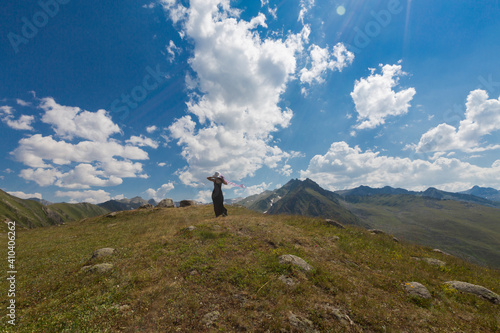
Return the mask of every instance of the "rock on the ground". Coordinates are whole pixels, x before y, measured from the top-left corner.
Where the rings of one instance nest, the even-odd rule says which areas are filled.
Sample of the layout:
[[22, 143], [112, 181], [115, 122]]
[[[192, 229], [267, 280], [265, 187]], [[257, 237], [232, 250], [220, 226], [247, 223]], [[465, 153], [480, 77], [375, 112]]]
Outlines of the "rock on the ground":
[[354, 326], [355, 324], [350, 317], [341, 310], [342, 309], [334, 308], [333, 306], [325, 305], [324, 308], [325, 310], [343, 324], [347, 326]]
[[278, 277], [279, 280], [288, 286], [292, 287], [293, 285], [294, 287], [295, 283], [292, 278], [288, 277], [284, 275], [282, 275]]
[[174, 203], [172, 199], [167, 198], [162, 200], [155, 206], [158, 208], [173, 208], [175, 207]]
[[194, 206], [196, 205], [196, 201], [192, 200], [184, 200], [180, 201], [179, 207], [183, 207]]
[[500, 296], [492, 291], [484, 287], [465, 282], [457, 281], [449, 281], [444, 283], [455, 289], [462, 292], [474, 294], [487, 300], [495, 304], [500, 304]]
[[372, 234], [385, 234], [385, 232], [381, 230], [377, 229], [369, 229], [368, 232], [370, 232]]
[[104, 257], [109, 256], [115, 253], [116, 250], [113, 248], [103, 248], [95, 251], [92, 256], [91, 259], [98, 259]]
[[90, 266], [84, 266], [80, 271], [93, 273], [95, 272], [100, 273], [104, 273], [109, 271], [114, 267], [113, 264], [107, 263], [101, 263], [103, 264], [99, 264]]
[[218, 311], [212, 311], [214, 312], [210, 312], [204, 315], [202, 319], [202, 324], [208, 327], [214, 325], [215, 321], [219, 318], [220, 314], [220, 312]]
[[311, 333], [319, 333], [319, 331], [315, 329], [313, 323], [309, 319], [301, 317], [296, 315], [291, 312], [289, 312], [288, 318], [291, 326], [300, 331], [300, 332]]
[[340, 229], [345, 229], [344, 225], [343, 225], [340, 223], [334, 220], [328, 219], [325, 220], [326, 224]]
[[138, 209], [151, 209], [155, 207], [151, 204], [148, 203], [146, 204], [141, 205]]
[[302, 269], [307, 272], [313, 270], [313, 267], [306, 262], [306, 261], [301, 258], [297, 256], [288, 254], [289, 255], [283, 255], [279, 257], [279, 263], [282, 264], [291, 264], [296, 266]]
[[412, 296], [413, 296], [425, 299], [431, 299], [432, 297], [430, 293], [426, 287], [420, 283], [418, 282], [407, 282], [403, 285], [407, 293], [408, 293]]
[[439, 266], [445, 266], [446, 264], [447, 263], [437, 259], [424, 257], [424, 258], [413, 257], [414, 260], [423, 261], [429, 264]]

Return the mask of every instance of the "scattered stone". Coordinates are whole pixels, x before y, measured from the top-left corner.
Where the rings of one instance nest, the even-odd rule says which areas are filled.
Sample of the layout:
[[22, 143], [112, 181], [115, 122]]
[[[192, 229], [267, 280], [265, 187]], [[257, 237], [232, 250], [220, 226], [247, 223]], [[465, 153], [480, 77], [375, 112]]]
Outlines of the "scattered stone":
[[328, 219], [324, 220], [326, 221], [327, 225], [333, 226], [340, 229], [345, 229], [344, 225], [343, 225], [340, 223], [334, 220]]
[[212, 326], [219, 317], [220, 316], [220, 312], [218, 311], [214, 311], [204, 315], [202, 319], [202, 324], [208, 327]]
[[394, 237], [393, 236], [393, 241], [398, 242], [396, 243], [400, 243], [400, 240], [398, 238]]
[[115, 217], [117, 217], [115, 216], [119, 213], [117, 212], [112, 212], [106, 215], [106, 217], [110, 218]]
[[91, 259], [98, 259], [104, 257], [109, 256], [115, 253], [115, 249], [113, 248], [103, 248], [95, 251], [92, 256]]
[[82, 267], [81, 271], [84, 272], [94, 273], [95, 272], [100, 273], [104, 273], [109, 271], [114, 267], [113, 264], [105, 263], [101, 263], [103, 264], [99, 264], [90, 266], [86, 266]]
[[291, 312], [289, 312], [288, 318], [291, 325], [292, 326], [297, 329], [301, 332], [310, 333], [319, 333], [319, 331], [315, 329], [313, 323], [309, 319], [297, 316]]
[[416, 282], [408, 282], [403, 285], [407, 293], [408, 293], [412, 296], [413, 296], [425, 299], [431, 299], [432, 297], [430, 293], [426, 287], [420, 283]]
[[340, 237], [336, 236], [332, 236], [331, 235], [330, 240], [335, 242], [340, 240]]
[[156, 208], [173, 208], [175, 207], [174, 203], [172, 199], [167, 198], [162, 200], [156, 205]]
[[286, 255], [283, 255], [279, 257], [279, 263], [282, 264], [291, 264], [297, 266], [305, 271], [312, 271], [313, 267], [306, 262], [306, 261], [299, 257], [294, 255], [288, 255], [290, 254]]
[[352, 320], [347, 314], [343, 313], [341, 309], [335, 308], [331, 306], [325, 304], [324, 308], [326, 311], [332, 315], [339, 321], [346, 326], [354, 326], [355, 324]]
[[381, 230], [377, 229], [369, 229], [368, 232], [370, 232], [372, 234], [385, 234], [385, 232]]
[[189, 231], [193, 231], [197, 228], [194, 226], [190, 226], [186, 228], [185, 229], [185, 230]]
[[474, 294], [487, 300], [495, 304], [500, 304], [500, 296], [492, 291], [486, 288], [481, 286], [468, 283], [459, 281], [449, 281], [444, 283], [455, 289], [462, 292]]
[[111, 307], [112, 310], [116, 310], [122, 312], [124, 312], [130, 310], [130, 306], [128, 305], [122, 305], [116, 304]]
[[288, 277], [284, 275], [282, 275], [278, 277], [278, 279], [288, 286], [291, 287], [292, 287], [296, 284], [295, 283], [291, 277]]
[[148, 203], [146, 204], [141, 205], [138, 209], [151, 209], [155, 207], [151, 204]]
[[411, 257], [415, 260], [419, 261], [423, 261], [429, 264], [438, 266], [442, 267], [446, 265], [446, 263], [442, 261], [437, 259], [424, 257], [425, 258]]
[[183, 207], [194, 206], [197, 204], [196, 201], [192, 200], [184, 200], [180, 201], [179, 207]]
[[448, 256], [452, 256], [450, 254], [443, 251], [439, 249], [433, 249], [433, 252], [440, 253]]

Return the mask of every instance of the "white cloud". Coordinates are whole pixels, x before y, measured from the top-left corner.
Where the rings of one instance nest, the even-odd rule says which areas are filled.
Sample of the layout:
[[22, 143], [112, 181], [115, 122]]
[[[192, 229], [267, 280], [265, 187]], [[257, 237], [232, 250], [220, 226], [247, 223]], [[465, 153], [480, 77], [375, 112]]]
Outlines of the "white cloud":
[[139, 146], [141, 147], [148, 146], [155, 149], [159, 146], [158, 142], [155, 141], [142, 135], [138, 136], [133, 136], [128, 140], [126, 140], [126, 142], [134, 146]]
[[351, 93], [358, 115], [358, 119], [357, 129], [369, 129], [374, 128], [385, 123], [385, 119], [389, 116], [394, 116], [406, 114], [410, 106], [410, 102], [413, 98], [416, 92], [414, 88], [410, 88], [396, 92], [392, 89], [399, 84], [399, 77], [406, 74], [401, 69], [401, 65], [380, 65], [383, 74], [374, 74], [375, 69], [372, 69], [372, 73], [369, 77], [356, 80], [353, 92]]
[[298, 20], [304, 23], [304, 20], [305, 16], [310, 9], [314, 6], [315, 2], [314, 0], [301, 0], [300, 3], [300, 10]]
[[181, 49], [175, 45], [175, 44], [171, 39], [169, 43], [169, 44], [166, 48], [169, 55], [169, 61], [172, 62], [175, 60], [175, 56], [179, 53]]
[[30, 106], [33, 105], [29, 102], [27, 102], [21, 99], [16, 99], [16, 103], [21, 106], [28, 107], [26, 106]]
[[40, 106], [45, 112], [42, 118], [43, 122], [50, 124], [57, 135], [65, 139], [81, 138], [96, 141], [106, 141], [110, 135], [121, 132], [118, 125], [114, 124], [106, 111], [101, 109], [96, 112], [91, 112], [83, 110], [77, 107], [62, 106], [55, 102], [53, 98], [48, 97], [41, 100]]
[[56, 191], [56, 196], [61, 197], [67, 197], [71, 199], [70, 201], [71, 203], [80, 202], [86, 202], [96, 204], [104, 202], [110, 200], [110, 194], [102, 190], [88, 190], [84, 191], [66, 191], [68, 192], [60, 191]]
[[16, 197], [23, 199], [28, 199], [35, 198], [42, 199], [42, 195], [39, 193], [30, 193], [32, 194], [25, 193], [21, 191], [16, 191], [12, 192], [6, 192], [9, 194]]
[[356, 187], [362, 185], [375, 187], [390, 186], [416, 190], [422, 190], [432, 186], [443, 190], [454, 191], [464, 190], [474, 185], [500, 187], [500, 181], [497, 176], [500, 171], [500, 159], [493, 163], [491, 167], [479, 167], [455, 158], [439, 157], [432, 161], [425, 160], [384, 156], [378, 152], [368, 151], [363, 152], [358, 146], [353, 148], [344, 142], [334, 142], [325, 155], [317, 155], [312, 158], [307, 170], [301, 170], [301, 177], [313, 179], [321, 185], [331, 190], [336, 190]]
[[[311, 69], [303, 68], [300, 72], [300, 82], [311, 84], [315, 81], [318, 83], [324, 82], [324, 77], [329, 69], [333, 71], [337, 70], [340, 72], [346, 67], [351, 64], [354, 58], [354, 54], [348, 51], [342, 43], [339, 43], [333, 47], [333, 51], [332, 53], [326, 48], [322, 48], [314, 44], [310, 47]], [[331, 59], [335, 56], [335, 60]]]
[[158, 129], [157, 126], [153, 125], [148, 127], [147, 126], [146, 131], [151, 134], [152, 133], [156, 131]]
[[[262, 39], [254, 29], [259, 26], [266, 27], [265, 16], [260, 14], [249, 21], [238, 19], [237, 14], [230, 7], [229, 1], [205, 0], [193, 0], [186, 12], [187, 16], [183, 26], [184, 31], [194, 42], [194, 54], [189, 63], [197, 75], [196, 80], [191, 80], [202, 94], [188, 103], [188, 111], [192, 114], [179, 118], [169, 127], [170, 135], [183, 148], [182, 155], [190, 166], [177, 172], [183, 183], [194, 186], [201, 185], [206, 176], [217, 169], [232, 179], [238, 180], [251, 175], [264, 165], [274, 168], [278, 167], [279, 162], [290, 155], [272, 143], [271, 133], [289, 125], [293, 112], [289, 109], [281, 109], [278, 104], [287, 84], [293, 77], [296, 67], [295, 54], [303, 48], [303, 42], [307, 38], [309, 30], [305, 27], [301, 33], [289, 36], [286, 40], [268, 38]], [[170, 8], [175, 8], [174, 3], [170, 2]]]
[[2, 121], [8, 126], [13, 129], [18, 130], [33, 130], [32, 124], [34, 120], [34, 116], [21, 115], [18, 120], [14, 120], [13, 108], [9, 106], [2, 106], [0, 109], [0, 116]]
[[488, 99], [488, 95], [486, 91], [482, 90], [473, 90], [469, 95], [467, 99], [465, 115], [465, 119], [461, 121], [458, 128], [445, 123], [443, 123], [423, 134], [416, 148], [416, 152], [428, 152], [458, 150], [468, 152], [476, 152], [495, 149], [499, 149], [500, 145], [486, 145], [480, 140], [495, 132], [500, 130], [500, 99]]
[[159, 188], [156, 190], [150, 188], [145, 191], [146, 195], [151, 198], [158, 202], [166, 198], [167, 193], [174, 189], [175, 188], [174, 183], [170, 182], [166, 184], [164, 184]]
[[[109, 138], [111, 134], [120, 132], [119, 127], [111, 121], [105, 110], [100, 110], [94, 113], [82, 110], [77, 107], [60, 106], [51, 98], [43, 98], [39, 106], [45, 112], [41, 120], [52, 125], [52, 129], [62, 138], [61, 140], [39, 134], [35, 134], [21, 139], [18, 146], [11, 154], [18, 161], [30, 167], [21, 171], [19, 175], [24, 179], [33, 181], [42, 186], [54, 185], [65, 188], [89, 188], [93, 186], [114, 186], [123, 183], [122, 178], [147, 178], [142, 169], [142, 164], [133, 160], [148, 160], [148, 154], [138, 146], [159, 147], [156, 142], [141, 135], [126, 141], [132, 144], [125, 145], [117, 140]], [[80, 141], [75, 143], [67, 142], [63, 139], [71, 139]]]

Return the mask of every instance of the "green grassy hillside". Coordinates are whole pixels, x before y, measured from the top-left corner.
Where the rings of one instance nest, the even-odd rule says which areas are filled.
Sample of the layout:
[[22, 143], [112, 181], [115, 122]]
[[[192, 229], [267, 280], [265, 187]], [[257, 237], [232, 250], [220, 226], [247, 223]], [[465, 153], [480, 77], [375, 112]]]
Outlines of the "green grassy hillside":
[[[317, 332], [498, 332], [500, 328], [499, 306], [475, 296], [458, 292], [442, 283], [452, 280], [474, 283], [499, 293], [500, 272], [471, 264], [460, 259], [433, 252], [430, 248], [395, 242], [391, 236], [371, 234], [363, 229], [351, 226], [341, 230], [327, 225], [323, 219], [294, 216], [265, 215], [242, 208], [228, 206], [230, 217], [214, 218], [212, 206], [195, 206], [186, 208], [145, 210], [120, 212], [114, 217], [102, 216], [59, 226], [18, 231], [16, 235], [16, 304], [17, 326], [11, 330], [4, 315], [0, 324], [0, 330], [18, 332]], [[408, 295], [404, 286], [411, 281], [421, 282], [429, 289], [433, 299], [425, 300]], [[313, 271], [304, 271], [292, 265], [279, 263], [279, 256], [291, 254], [301, 257], [313, 267]], [[109, 247], [116, 249], [115, 254], [99, 259], [90, 259], [95, 250]], [[102, 273], [81, 268], [102, 263], [113, 264], [112, 270]], [[431, 257], [445, 261], [446, 266], [436, 266], [413, 258]], [[4, 268], [0, 277], [2, 290], [8, 290]], [[7, 235], [2, 232], [0, 245], [7, 249]], [[0, 302], [5, 305], [8, 301], [6, 292], [0, 292]]]
[[[33, 200], [27, 200], [18, 198], [10, 195], [0, 189], [0, 220], [8, 220], [15, 221], [18, 227], [33, 228], [60, 224], [60, 223], [78, 220], [89, 217], [98, 216], [110, 212], [106, 209], [89, 203], [79, 203], [75, 204], [61, 203], [45, 206], [40, 203]], [[0, 228], [2, 230], [6, 230], [6, 226], [2, 225]]]
[[[62, 218], [55, 212], [39, 203], [32, 200], [25, 200], [10, 195], [0, 189], [0, 220], [8, 219], [17, 222], [19, 226], [23, 226], [29, 228], [52, 225], [63, 222]], [[2, 224], [2, 230], [5, 230], [5, 226]]]
[[403, 239], [420, 244], [436, 247], [446, 252], [461, 256], [469, 260], [485, 265], [490, 265], [500, 269], [500, 209], [469, 203], [450, 200], [440, 200], [429, 198], [406, 195], [374, 195], [376, 196], [352, 197], [351, 201], [345, 204], [347, 208], [374, 228], [380, 229], [391, 233]]
[[110, 211], [103, 207], [102, 207], [88, 203], [78, 203], [72, 204], [64, 203], [50, 204], [48, 208], [59, 213], [65, 221], [73, 221], [95, 216], [106, 214]]

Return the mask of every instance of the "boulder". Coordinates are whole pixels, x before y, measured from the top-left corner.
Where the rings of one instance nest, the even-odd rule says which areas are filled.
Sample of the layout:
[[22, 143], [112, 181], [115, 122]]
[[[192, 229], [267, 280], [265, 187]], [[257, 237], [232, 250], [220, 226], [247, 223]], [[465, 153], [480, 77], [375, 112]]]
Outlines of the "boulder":
[[416, 282], [407, 282], [403, 285], [406, 291], [406, 292], [412, 296], [425, 299], [431, 299], [432, 297], [430, 293], [426, 287], [420, 283]]
[[183, 207], [194, 206], [197, 204], [196, 201], [192, 200], [184, 200], [180, 201], [179, 207]]
[[325, 220], [326, 224], [340, 229], [345, 229], [345, 227], [340, 223], [334, 220], [328, 219]]
[[96, 259], [104, 257], [109, 256], [115, 253], [115, 249], [113, 248], [103, 248], [95, 251], [92, 256], [91, 259]]
[[370, 229], [367, 231], [373, 234], [385, 234], [385, 232], [381, 230], [377, 229]]
[[162, 200], [155, 206], [158, 208], [173, 208], [175, 207], [174, 203], [172, 199], [167, 198]]
[[485, 299], [495, 304], [500, 304], [500, 296], [492, 291], [484, 287], [465, 282], [457, 281], [449, 281], [445, 283], [445, 284], [459, 291], [476, 295]]
[[148, 203], [146, 204], [141, 205], [138, 209], [151, 209], [155, 207], [151, 204]]
[[306, 262], [306, 261], [301, 258], [297, 256], [288, 254], [289, 255], [283, 255], [279, 257], [279, 263], [283, 265], [284, 264], [290, 264], [298, 267], [307, 272], [313, 270], [313, 267]]

